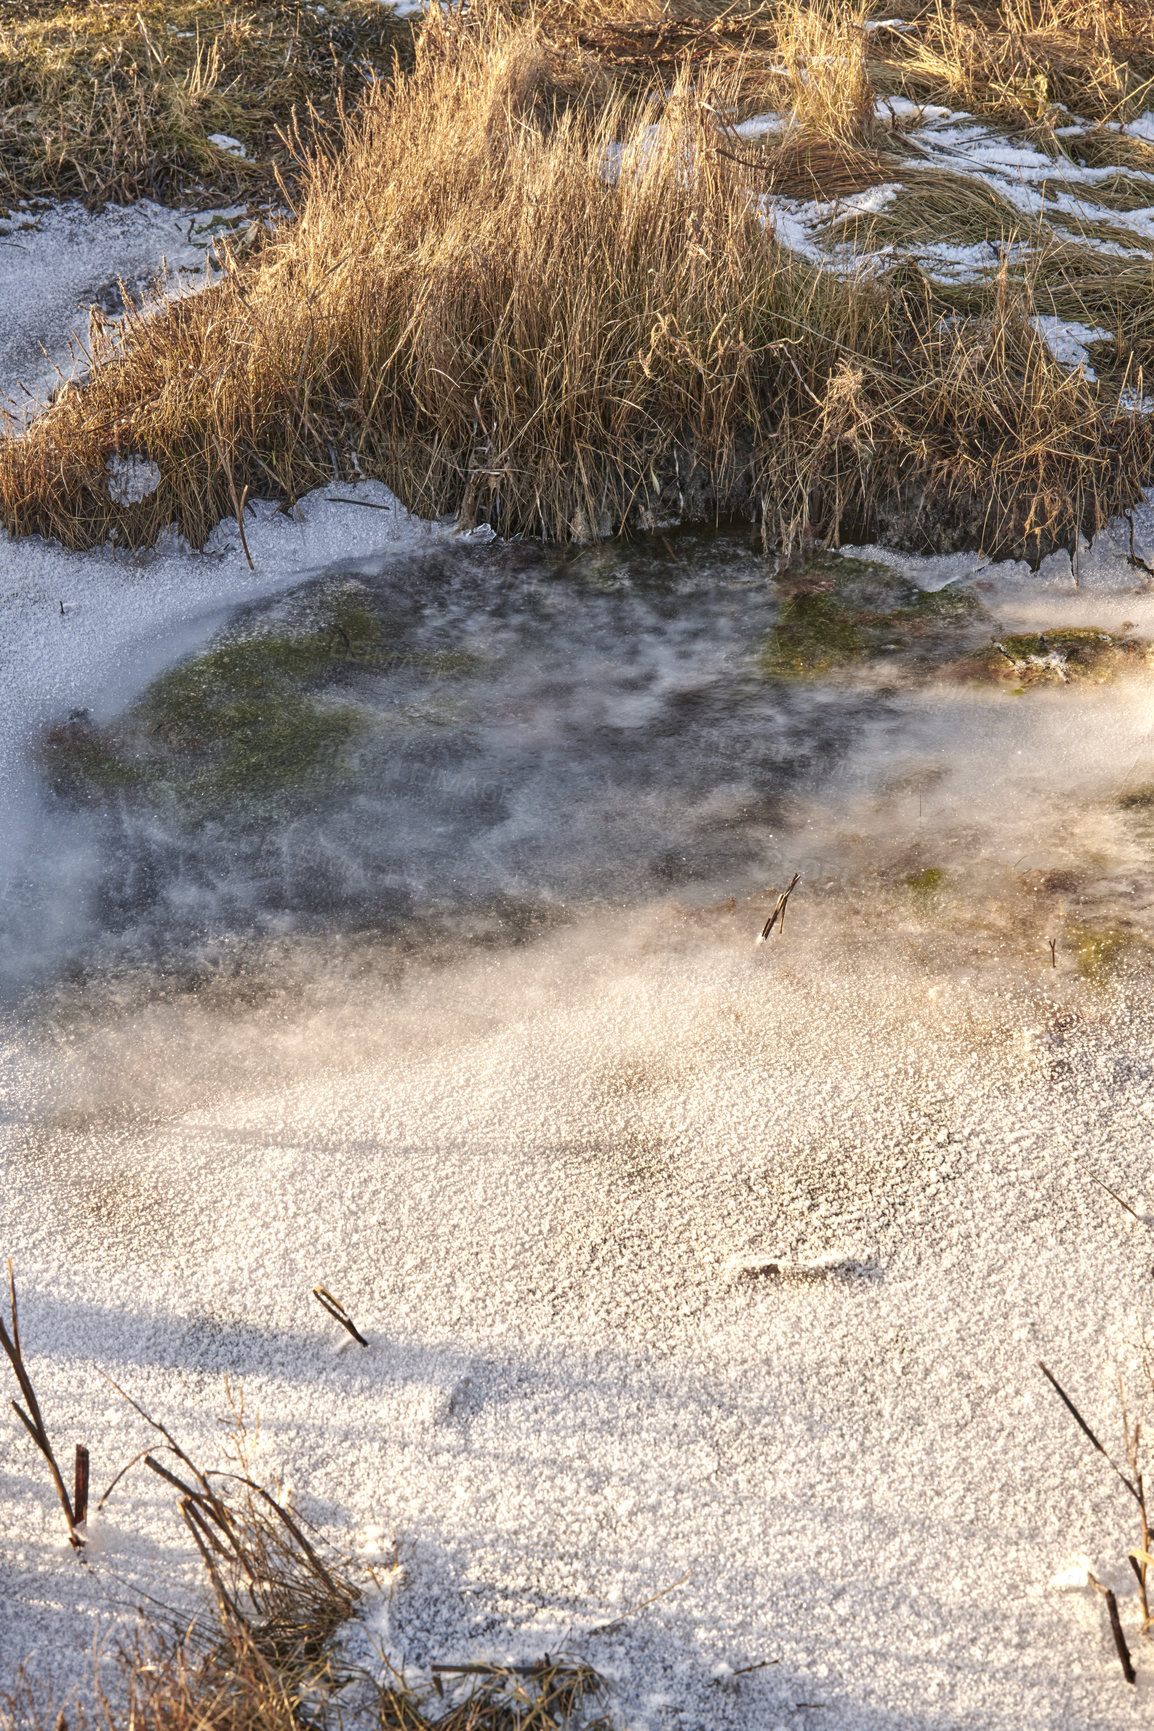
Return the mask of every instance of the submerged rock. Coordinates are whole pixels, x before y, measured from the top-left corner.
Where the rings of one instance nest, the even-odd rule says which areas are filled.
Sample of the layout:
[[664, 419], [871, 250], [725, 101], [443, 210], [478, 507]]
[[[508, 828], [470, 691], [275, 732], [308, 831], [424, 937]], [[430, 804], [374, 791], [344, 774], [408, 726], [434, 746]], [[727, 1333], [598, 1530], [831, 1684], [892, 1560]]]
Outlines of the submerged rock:
[[146, 799], [191, 817], [243, 803], [258, 810], [335, 774], [342, 750], [365, 724], [360, 709], [334, 699], [350, 662], [372, 654], [379, 636], [378, 622], [357, 598], [332, 596], [306, 622], [227, 639], [160, 676], [125, 715], [101, 728], [83, 711], [45, 734], [40, 757], [55, 793], [73, 802], [89, 804], [113, 797]]

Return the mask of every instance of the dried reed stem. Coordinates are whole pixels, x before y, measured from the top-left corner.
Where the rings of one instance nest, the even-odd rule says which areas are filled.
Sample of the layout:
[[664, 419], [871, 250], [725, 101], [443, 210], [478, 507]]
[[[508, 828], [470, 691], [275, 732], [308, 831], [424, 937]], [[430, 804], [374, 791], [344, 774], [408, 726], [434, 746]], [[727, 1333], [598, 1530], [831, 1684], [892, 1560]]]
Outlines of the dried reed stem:
[[13, 1399], [10, 1404], [47, 1463], [56, 1492], [68, 1524], [70, 1544], [77, 1549], [83, 1548], [84, 1538], [75, 1530], [79, 1523], [48, 1437], [41, 1411], [23, 1356], [19, 1332], [17, 1300], [11, 1259], [7, 1262], [11, 1319], [11, 1334], [0, 1317], [0, 1342], [9, 1360], [24, 1398], [27, 1411]]
[[758, 943], [765, 942], [777, 924], [779, 935], [783, 934], [785, 914], [788, 901], [794, 889], [800, 880], [800, 874], [795, 873], [789, 885], [778, 897], [773, 910], [763, 926], [758, 938]]
[[317, 1286], [312, 1289], [314, 1296], [326, 1311], [361, 1345], [367, 1347], [369, 1343], [356, 1327], [344, 1306], [325, 1287]]
[[1090, 1583], [1105, 1599], [1112, 1634], [1115, 1646], [1125, 1679], [1129, 1685], [1135, 1685], [1137, 1680], [1130, 1652], [1121, 1623], [1116, 1597], [1113, 1591], [1105, 1587], [1090, 1575]]

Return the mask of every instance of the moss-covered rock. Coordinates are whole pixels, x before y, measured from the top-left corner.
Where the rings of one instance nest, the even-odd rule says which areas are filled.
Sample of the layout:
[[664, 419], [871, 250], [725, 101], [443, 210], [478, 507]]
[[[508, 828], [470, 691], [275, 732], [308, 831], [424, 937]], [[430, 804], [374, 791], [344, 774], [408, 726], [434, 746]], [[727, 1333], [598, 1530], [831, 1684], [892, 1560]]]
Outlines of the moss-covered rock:
[[1036, 633], [1006, 635], [995, 639], [958, 666], [957, 672], [984, 682], [1007, 684], [1019, 691], [1038, 685], [1061, 685], [1075, 683], [1105, 683], [1123, 671], [1143, 669], [1150, 664], [1151, 646], [1146, 640], [1089, 627], [1063, 627]]
[[83, 712], [45, 733], [40, 759], [58, 796], [89, 804], [113, 798], [146, 799], [194, 815], [242, 804], [259, 810], [310, 788], [338, 771], [342, 751], [365, 724], [362, 710], [336, 697], [351, 666], [381, 659], [379, 622], [361, 603], [337, 597], [304, 624], [231, 637], [161, 675], [123, 717], [100, 728]]
[[891, 655], [940, 654], [955, 644], [958, 631], [969, 626], [984, 612], [973, 591], [951, 587], [934, 592], [923, 591], [892, 566], [834, 555], [819, 555], [777, 578], [783, 597], [781, 612], [763, 652], [764, 670], [780, 678], [816, 677], [857, 661]]

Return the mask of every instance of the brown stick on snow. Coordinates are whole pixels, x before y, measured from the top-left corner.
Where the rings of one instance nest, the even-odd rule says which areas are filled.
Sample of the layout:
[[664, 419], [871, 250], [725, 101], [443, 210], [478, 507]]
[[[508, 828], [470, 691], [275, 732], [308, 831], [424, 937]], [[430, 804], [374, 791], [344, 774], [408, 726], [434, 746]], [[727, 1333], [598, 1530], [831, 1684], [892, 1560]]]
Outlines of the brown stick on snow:
[[1105, 1597], [1114, 1642], [1124, 1676], [1128, 1684], [1136, 1685], [1136, 1676], [1127, 1642], [1121, 1624], [1116, 1597], [1113, 1591], [1104, 1587], [1091, 1575], [1089, 1579], [1094, 1588]]
[[85, 1524], [87, 1516], [90, 1465], [89, 1458], [89, 1451], [86, 1445], [77, 1444], [75, 1452], [74, 1487], [73, 1506], [75, 1523], [78, 1527]]
[[313, 1294], [325, 1310], [346, 1329], [351, 1336], [363, 1346], [367, 1347], [369, 1343], [356, 1327], [343, 1305], [324, 1287], [318, 1286], [313, 1288]]
[[758, 942], [764, 942], [772, 932], [776, 923], [778, 925], [779, 935], [783, 933], [786, 908], [789, 898], [800, 879], [800, 874], [795, 873], [785, 891], [780, 894], [773, 910], [759, 934]]
[[7, 1263], [11, 1314], [11, 1335], [0, 1318], [0, 1342], [10, 1362], [26, 1404], [27, 1411], [13, 1399], [10, 1404], [47, 1462], [56, 1491], [68, 1523], [70, 1543], [77, 1549], [82, 1548], [84, 1539], [75, 1532], [76, 1522], [71, 1501], [49, 1441], [33, 1385], [24, 1362], [19, 1333], [17, 1303], [11, 1259]]

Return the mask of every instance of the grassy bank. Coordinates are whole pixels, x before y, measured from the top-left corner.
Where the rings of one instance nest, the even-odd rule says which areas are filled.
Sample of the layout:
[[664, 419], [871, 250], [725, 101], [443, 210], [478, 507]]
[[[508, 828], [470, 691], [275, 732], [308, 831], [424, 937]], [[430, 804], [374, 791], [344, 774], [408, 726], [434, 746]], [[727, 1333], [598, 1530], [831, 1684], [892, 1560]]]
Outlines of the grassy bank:
[[[1055, 288], [1036, 262], [1010, 265], [950, 296], [900, 254], [882, 268], [834, 273], [781, 244], [758, 199], [791, 175], [820, 192], [824, 176], [867, 185], [892, 174], [902, 135], [875, 136], [877, 91], [930, 87], [926, 56], [938, 38], [963, 41], [970, 11], [930, 9], [916, 38], [865, 29], [864, 15], [824, 0], [710, 17], [687, 9], [626, 14], [569, 2], [525, 16], [494, 3], [428, 19], [408, 74], [372, 89], [340, 142], [315, 148], [295, 217], [207, 293], [94, 335], [92, 377], [0, 448], [0, 516], [11, 530], [53, 534], [72, 547], [106, 538], [141, 546], [174, 520], [196, 543], [253, 495], [292, 498], [323, 480], [380, 477], [415, 511], [560, 539], [740, 513], [760, 520], [771, 543], [879, 536], [931, 551], [967, 544], [1035, 559], [1134, 502], [1154, 456], [1147, 418], [1125, 406], [1141, 398], [1141, 318], [1118, 319], [1112, 387], [1059, 363], [1030, 321]], [[156, 463], [160, 485], [135, 505], [109, 497], [108, 466], [135, 455]], [[747, 146], [731, 122], [772, 98], [792, 126]], [[961, 97], [991, 106], [1002, 84], [972, 57]], [[1057, 23], [1044, 41], [1068, 43], [1076, 6], [1044, 2]], [[1102, 24], [1079, 98], [1104, 88]], [[1119, 101], [1135, 105], [1143, 88], [1136, 70]], [[1152, 273], [1131, 268], [1139, 301]]]
[[[276, 170], [294, 178], [294, 116], [306, 130], [337, 123], [342, 107], [358, 98], [366, 73], [389, 74], [395, 53], [406, 54], [412, 31], [378, 0], [335, 0], [323, 10], [287, 0], [261, 0], [243, 6], [224, 0], [15, 0], [0, 10], [0, 207], [38, 196], [81, 198], [92, 207], [144, 197], [194, 204], [277, 195]], [[237, 140], [245, 155], [212, 142], [213, 134]]]

